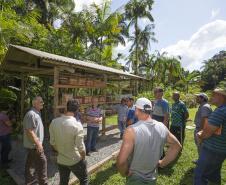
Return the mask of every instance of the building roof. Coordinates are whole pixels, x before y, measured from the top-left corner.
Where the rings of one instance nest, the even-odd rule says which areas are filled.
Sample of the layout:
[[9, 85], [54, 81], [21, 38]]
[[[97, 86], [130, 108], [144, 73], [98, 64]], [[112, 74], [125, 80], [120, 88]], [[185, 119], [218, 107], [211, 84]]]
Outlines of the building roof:
[[0, 67], [0, 71], [4, 73], [9, 73], [7, 74], [22, 76], [20, 75], [29, 76], [38, 76], [53, 77], [53, 70], [55, 66], [62, 68], [60, 74], [67, 75], [95, 78], [102, 78], [105, 73], [109, 78], [120, 79], [143, 80], [147, 80], [145, 78], [131, 74], [109, 67], [99, 65], [95, 63], [82, 61], [75, 59], [70, 58], [49, 53], [34, 49], [26, 47], [15, 45], [10, 45], [6, 55]]

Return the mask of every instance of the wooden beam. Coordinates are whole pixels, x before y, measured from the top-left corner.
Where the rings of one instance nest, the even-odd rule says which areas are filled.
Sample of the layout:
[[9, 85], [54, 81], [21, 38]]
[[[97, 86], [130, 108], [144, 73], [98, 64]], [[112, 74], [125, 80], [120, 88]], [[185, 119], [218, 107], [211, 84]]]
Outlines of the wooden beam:
[[[103, 91], [104, 101], [106, 102], [106, 95], [107, 81], [107, 76], [105, 73], [104, 78], [105, 87], [106, 87]], [[105, 130], [106, 118], [107, 117], [103, 117], [102, 124], [102, 130]], [[106, 104], [105, 102], [103, 105], [103, 110], [106, 110]], [[104, 135], [105, 135], [105, 131], [104, 133], [101, 134]]]
[[[55, 86], [59, 83], [59, 69], [58, 67], [54, 67], [54, 106], [55, 108], [58, 104], [59, 91], [58, 87]], [[57, 118], [57, 115], [58, 109], [54, 108], [54, 118]]]
[[27, 73], [24, 75], [29, 76], [33, 76], [43, 74], [53, 74], [54, 73], [54, 69], [49, 69], [47, 70], [41, 70], [40, 72], [40, 70], [33, 72]]
[[64, 66], [60, 66], [60, 68], [71, 73], [75, 73], [75, 69], [73, 68], [68, 67]]
[[92, 89], [117, 89], [128, 90], [132, 90], [132, 88], [127, 88], [113, 87], [98, 86], [83, 86], [69, 85], [65, 85], [57, 84], [56, 87], [61, 88], [82, 88], [87, 89], [85, 88], [89, 89], [87, 88]]
[[25, 89], [24, 76], [22, 76], [21, 81], [21, 123], [23, 121], [24, 113], [24, 97]]

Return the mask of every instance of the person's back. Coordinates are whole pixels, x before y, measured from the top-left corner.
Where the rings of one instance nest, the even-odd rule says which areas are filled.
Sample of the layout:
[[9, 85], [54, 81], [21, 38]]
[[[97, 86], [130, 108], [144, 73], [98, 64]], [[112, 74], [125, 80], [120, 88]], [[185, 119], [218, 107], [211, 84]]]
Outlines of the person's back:
[[[60, 164], [67, 165], [71, 165], [75, 164], [81, 160], [81, 156], [80, 155], [77, 147], [78, 147], [84, 150], [84, 146], [82, 141], [83, 139], [83, 128], [80, 122], [79, 122], [72, 116], [68, 116], [62, 115], [62, 117], [53, 120], [50, 126], [51, 127], [51, 131], [54, 136], [54, 141], [57, 145], [58, 153], [57, 162]], [[79, 143], [79, 146], [77, 146], [77, 143]]]
[[166, 127], [161, 123], [154, 120], [150, 122], [143, 121], [139, 121], [134, 125], [131, 126], [133, 127], [135, 134], [135, 143], [133, 151], [129, 159], [130, 167], [130, 168], [134, 173], [134, 175], [136, 175], [146, 180], [156, 180], [157, 178], [157, 167], [159, 160], [161, 156], [167, 139], [167, 135], [168, 133]]

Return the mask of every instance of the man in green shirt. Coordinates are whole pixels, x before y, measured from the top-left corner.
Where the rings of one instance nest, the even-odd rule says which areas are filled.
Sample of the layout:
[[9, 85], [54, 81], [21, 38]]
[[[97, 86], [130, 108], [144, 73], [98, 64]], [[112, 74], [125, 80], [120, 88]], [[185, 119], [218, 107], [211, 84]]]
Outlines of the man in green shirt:
[[173, 93], [173, 100], [176, 102], [172, 104], [172, 110], [171, 117], [172, 123], [170, 128], [170, 132], [176, 137], [183, 147], [183, 144], [185, 136], [185, 132], [186, 120], [188, 119], [189, 115], [188, 110], [186, 106], [180, 99], [180, 95], [178, 92], [174, 92], [176, 93]]

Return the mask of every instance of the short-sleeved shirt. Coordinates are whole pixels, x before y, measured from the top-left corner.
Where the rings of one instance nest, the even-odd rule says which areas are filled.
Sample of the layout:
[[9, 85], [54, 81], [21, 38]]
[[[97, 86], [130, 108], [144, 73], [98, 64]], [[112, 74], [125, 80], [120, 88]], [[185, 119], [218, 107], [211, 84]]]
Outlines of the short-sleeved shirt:
[[74, 117], [78, 122], [82, 123], [82, 114], [81, 113], [77, 111], [74, 115]]
[[197, 113], [196, 111], [196, 114], [194, 122], [196, 126], [196, 127], [200, 127], [202, 120], [203, 117], [209, 117], [212, 112], [212, 109], [210, 105], [205, 102], [203, 103], [199, 106]]
[[162, 122], [164, 121], [164, 114], [168, 113], [169, 115], [170, 113], [170, 106], [167, 100], [163, 98], [159, 101], [156, 101], [153, 111], [152, 118], [157, 121]]
[[52, 145], [56, 145], [58, 150], [57, 164], [58, 163], [64, 165], [70, 166], [75, 164], [79, 162], [81, 159], [80, 153], [78, 152], [83, 152], [85, 149], [84, 141], [83, 128], [81, 124], [72, 116], [68, 116], [62, 115], [62, 117], [58, 118], [55, 119], [51, 122], [49, 132], [50, 130], [50, 144]]
[[7, 126], [5, 122], [6, 122], [10, 121], [8, 117], [5, 113], [1, 112], [0, 113], [0, 136], [1, 136], [11, 133], [12, 129], [12, 127]]
[[186, 124], [184, 118], [184, 114], [189, 112], [188, 111], [188, 110], [185, 104], [180, 100], [179, 102], [175, 103], [172, 104], [172, 112], [171, 114], [172, 126], [186, 126]]
[[203, 147], [204, 147], [211, 151], [218, 153], [226, 154], [226, 104], [223, 104], [214, 110], [213, 112], [210, 116], [207, 124], [209, 124], [219, 128], [222, 123], [222, 126], [221, 135], [214, 134], [209, 138], [203, 140]]
[[125, 104], [124, 106], [121, 104], [117, 104], [115, 105], [111, 105], [110, 108], [113, 109], [117, 109], [118, 114], [118, 118], [116, 118], [120, 121], [124, 121], [124, 118], [127, 117], [128, 109], [128, 108]]
[[40, 143], [41, 144], [43, 143], [44, 135], [44, 129], [41, 117], [41, 113], [34, 108], [31, 108], [25, 115], [23, 121], [23, 126], [24, 132], [23, 141], [24, 147], [31, 149], [32, 149], [36, 148], [35, 144], [29, 139], [26, 133], [26, 130], [29, 129], [33, 128], [34, 133], [37, 139]]
[[[133, 106], [129, 111], [126, 122], [127, 122], [131, 119], [134, 120], [133, 124], [137, 123], [138, 120], [136, 119], [135, 112], [135, 106]], [[128, 124], [126, 124], [126, 127], [131, 126]]]
[[[100, 118], [101, 116], [101, 111], [100, 107], [98, 107], [95, 109], [94, 110], [93, 106], [90, 106], [86, 111], [86, 116], [88, 116], [96, 118]], [[88, 120], [87, 122], [87, 126], [98, 127], [99, 127], [99, 122], [92, 121]]]

